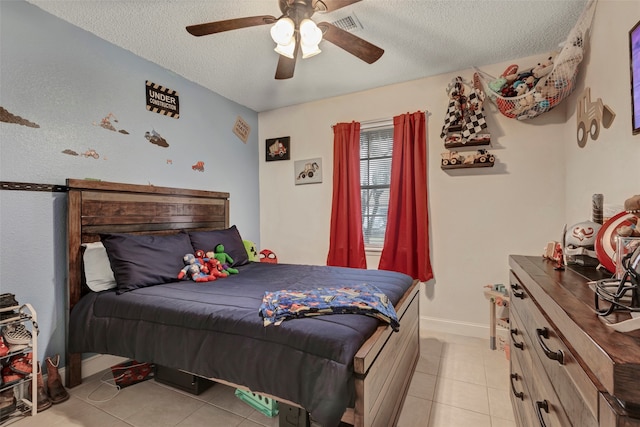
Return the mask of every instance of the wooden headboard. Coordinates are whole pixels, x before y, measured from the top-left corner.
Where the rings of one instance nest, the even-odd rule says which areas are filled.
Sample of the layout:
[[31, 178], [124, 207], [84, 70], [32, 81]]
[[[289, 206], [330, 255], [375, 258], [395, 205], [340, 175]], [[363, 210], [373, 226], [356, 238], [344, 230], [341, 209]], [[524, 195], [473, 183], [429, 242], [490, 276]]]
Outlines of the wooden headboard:
[[98, 241], [100, 233], [168, 234], [184, 230], [208, 230], [223, 229], [229, 226], [229, 193], [151, 186], [153, 185], [135, 185], [89, 180], [67, 179], [68, 195], [68, 271], [69, 310], [73, 307], [87, 290], [82, 281], [82, 251], [81, 244]]

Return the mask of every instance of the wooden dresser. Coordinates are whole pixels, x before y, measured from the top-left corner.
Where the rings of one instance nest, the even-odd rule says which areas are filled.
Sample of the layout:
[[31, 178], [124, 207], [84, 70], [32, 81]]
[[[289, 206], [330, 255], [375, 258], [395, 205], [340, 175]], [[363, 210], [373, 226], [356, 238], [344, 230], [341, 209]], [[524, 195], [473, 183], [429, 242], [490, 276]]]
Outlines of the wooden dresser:
[[629, 313], [618, 313], [601, 320], [594, 310], [595, 295], [586, 282], [608, 277], [592, 268], [580, 267], [568, 267], [563, 271], [554, 271], [554, 263], [536, 257], [511, 255], [509, 259], [510, 271], [510, 310], [511, 398], [517, 425], [556, 427], [566, 426], [583, 427], [599, 426], [612, 427], [640, 427], [640, 331], [624, 334], [611, 330], [605, 323], [629, 319]]

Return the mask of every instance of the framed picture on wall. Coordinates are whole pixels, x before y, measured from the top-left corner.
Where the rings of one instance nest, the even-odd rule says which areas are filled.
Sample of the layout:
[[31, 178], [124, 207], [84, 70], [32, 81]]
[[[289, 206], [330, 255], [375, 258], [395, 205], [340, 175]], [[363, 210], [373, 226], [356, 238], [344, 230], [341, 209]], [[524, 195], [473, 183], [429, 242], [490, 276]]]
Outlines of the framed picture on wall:
[[283, 137], [268, 139], [266, 140], [265, 155], [265, 161], [290, 160], [290, 136], [285, 136], [287, 137]]
[[629, 31], [630, 53], [631, 87], [632, 111], [632, 130], [634, 135], [640, 134], [640, 21]]
[[311, 159], [294, 161], [294, 179], [296, 185], [318, 183], [322, 183], [322, 158], [315, 158]]

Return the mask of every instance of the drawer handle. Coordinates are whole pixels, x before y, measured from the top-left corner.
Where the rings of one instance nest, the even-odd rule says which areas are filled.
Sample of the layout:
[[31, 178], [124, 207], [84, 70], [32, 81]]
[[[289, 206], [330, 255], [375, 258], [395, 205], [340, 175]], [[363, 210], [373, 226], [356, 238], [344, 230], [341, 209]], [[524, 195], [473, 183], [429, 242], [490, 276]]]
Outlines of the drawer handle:
[[544, 410], [548, 415], [549, 411], [549, 406], [547, 400], [542, 400], [544, 401], [536, 401], [536, 406], [538, 419], [541, 427], [546, 427], [546, 423], [544, 421], [542, 414], [542, 410]]
[[564, 365], [564, 355], [561, 349], [556, 352], [553, 351], [548, 348], [542, 339], [542, 338], [547, 339], [549, 338], [548, 328], [544, 327], [545, 328], [540, 328], [536, 329], [538, 342], [545, 354], [549, 359], [559, 361], [557, 362]]
[[514, 380], [517, 381], [519, 380], [519, 377], [517, 373], [514, 373], [510, 374], [510, 380], [511, 384], [512, 392], [516, 398], [519, 398], [520, 400], [524, 400], [524, 393], [522, 392], [517, 392], [514, 385]]
[[520, 285], [512, 283], [511, 285], [512, 293], [513, 296], [520, 299], [524, 299], [525, 297], [525, 292], [523, 291], [518, 291]]
[[512, 328], [511, 330], [510, 328], [510, 333], [514, 347], [518, 348], [522, 350], [524, 349], [524, 343], [522, 342], [517, 342], [514, 336], [518, 334], [518, 332], [517, 328]]

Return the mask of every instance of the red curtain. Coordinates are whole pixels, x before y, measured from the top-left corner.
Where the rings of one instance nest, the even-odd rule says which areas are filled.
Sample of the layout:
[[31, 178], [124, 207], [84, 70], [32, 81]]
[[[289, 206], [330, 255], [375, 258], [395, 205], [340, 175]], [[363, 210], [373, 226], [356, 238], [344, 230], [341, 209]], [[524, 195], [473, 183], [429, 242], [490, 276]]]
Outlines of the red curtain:
[[402, 272], [422, 281], [430, 280], [433, 276], [430, 259], [428, 225], [427, 178], [426, 121], [424, 112], [414, 112], [394, 117], [394, 132], [388, 216], [384, 244], [378, 268], [382, 270], [389, 270]]
[[334, 126], [333, 192], [329, 251], [326, 265], [359, 268], [366, 268], [366, 262], [362, 224], [361, 192], [360, 185], [360, 123], [356, 122], [349, 123], [339, 123]]

